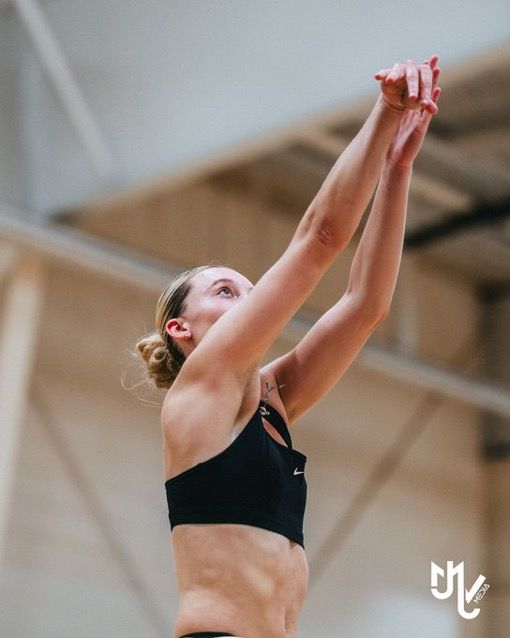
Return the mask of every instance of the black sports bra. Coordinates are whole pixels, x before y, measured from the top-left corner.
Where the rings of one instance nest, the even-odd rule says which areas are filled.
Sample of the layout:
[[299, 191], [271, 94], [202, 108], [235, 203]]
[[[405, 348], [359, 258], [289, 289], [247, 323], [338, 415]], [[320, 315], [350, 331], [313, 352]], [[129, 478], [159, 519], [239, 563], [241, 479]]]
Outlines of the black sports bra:
[[[290, 434], [284, 420], [273, 406], [261, 402], [249, 422], [229, 446], [217, 455], [188, 469], [166, 481], [165, 485], [171, 529], [180, 524], [191, 523], [229, 523], [250, 525], [267, 529], [283, 535], [304, 547], [303, 522], [306, 503], [307, 485], [304, 473], [307, 456], [293, 449]], [[268, 413], [264, 415], [286, 442], [287, 446], [277, 442], [264, 428], [261, 413], [265, 407]]]

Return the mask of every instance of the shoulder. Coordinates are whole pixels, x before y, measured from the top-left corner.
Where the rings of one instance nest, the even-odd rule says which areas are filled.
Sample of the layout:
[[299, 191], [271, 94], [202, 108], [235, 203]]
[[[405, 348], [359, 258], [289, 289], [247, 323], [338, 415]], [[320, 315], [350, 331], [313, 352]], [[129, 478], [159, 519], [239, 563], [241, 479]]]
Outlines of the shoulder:
[[258, 395], [249, 392], [249, 388], [241, 383], [238, 377], [225, 370], [215, 380], [209, 375], [192, 379], [188, 377], [184, 383], [178, 378], [176, 382], [166, 393], [162, 402], [160, 419], [162, 433], [166, 446], [175, 450], [187, 450], [191, 447], [206, 448], [211, 445], [216, 446], [217, 442], [226, 440], [231, 436], [232, 430], [239, 425], [239, 420], [244, 414], [243, 410], [250, 409], [250, 402], [255, 404], [253, 412], [258, 404]]

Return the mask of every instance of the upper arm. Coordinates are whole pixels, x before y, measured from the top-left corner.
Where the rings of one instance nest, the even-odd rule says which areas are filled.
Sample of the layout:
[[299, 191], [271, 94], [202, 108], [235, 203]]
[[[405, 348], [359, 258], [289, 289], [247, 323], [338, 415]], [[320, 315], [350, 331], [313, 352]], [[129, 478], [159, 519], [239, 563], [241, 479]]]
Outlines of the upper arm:
[[367, 312], [362, 302], [353, 295], [346, 293], [339, 301], [318, 320], [303, 338], [291, 351], [269, 363], [261, 371], [274, 376], [278, 385], [284, 385], [279, 392], [291, 424], [321, 399], [336, 383], [349, 367], [370, 336], [381, 322], [382, 317], [374, 317]]
[[190, 374], [218, 374], [228, 369], [243, 377], [258, 365], [285, 325], [305, 301], [339, 252], [312, 233], [293, 240], [280, 258], [258, 281], [248, 296], [224, 313], [208, 330], [198, 345], [189, 356], [177, 378], [176, 383]]

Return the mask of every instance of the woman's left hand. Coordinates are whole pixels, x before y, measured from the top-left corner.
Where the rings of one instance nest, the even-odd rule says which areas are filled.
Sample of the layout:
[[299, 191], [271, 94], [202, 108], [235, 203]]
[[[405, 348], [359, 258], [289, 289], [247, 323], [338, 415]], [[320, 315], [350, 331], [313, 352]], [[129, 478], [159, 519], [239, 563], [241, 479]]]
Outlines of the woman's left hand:
[[[434, 113], [427, 109], [423, 108], [416, 110], [407, 110], [403, 115], [398, 129], [394, 136], [387, 154], [386, 161], [395, 166], [404, 167], [411, 167], [421, 147], [427, 131], [430, 122], [432, 118], [437, 112], [437, 105]], [[441, 94], [441, 89], [436, 86], [440, 71], [437, 67], [433, 69], [432, 88], [432, 99], [435, 106]]]
[[433, 99], [433, 86], [434, 73], [439, 57], [434, 55], [419, 66], [414, 60], [409, 60], [405, 63], [397, 63], [391, 68], [383, 69], [377, 72], [374, 77], [380, 81], [381, 96], [383, 100], [389, 107], [399, 111], [424, 108], [434, 114], [438, 112]]

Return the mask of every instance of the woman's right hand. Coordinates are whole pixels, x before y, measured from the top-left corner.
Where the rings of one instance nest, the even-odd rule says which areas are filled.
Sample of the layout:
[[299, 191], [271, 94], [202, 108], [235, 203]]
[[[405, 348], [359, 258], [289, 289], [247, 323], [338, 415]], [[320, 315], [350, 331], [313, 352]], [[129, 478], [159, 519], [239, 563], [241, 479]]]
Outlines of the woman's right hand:
[[399, 111], [404, 111], [408, 109], [418, 109], [422, 108], [435, 115], [438, 109], [433, 98], [433, 71], [438, 61], [439, 57], [435, 55], [420, 65], [412, 60], [402, 63], [397, 63], [391, 68], [383, 69], [377, 72], [374, 77], [380, 81], [382, 99], [389, 107]]

